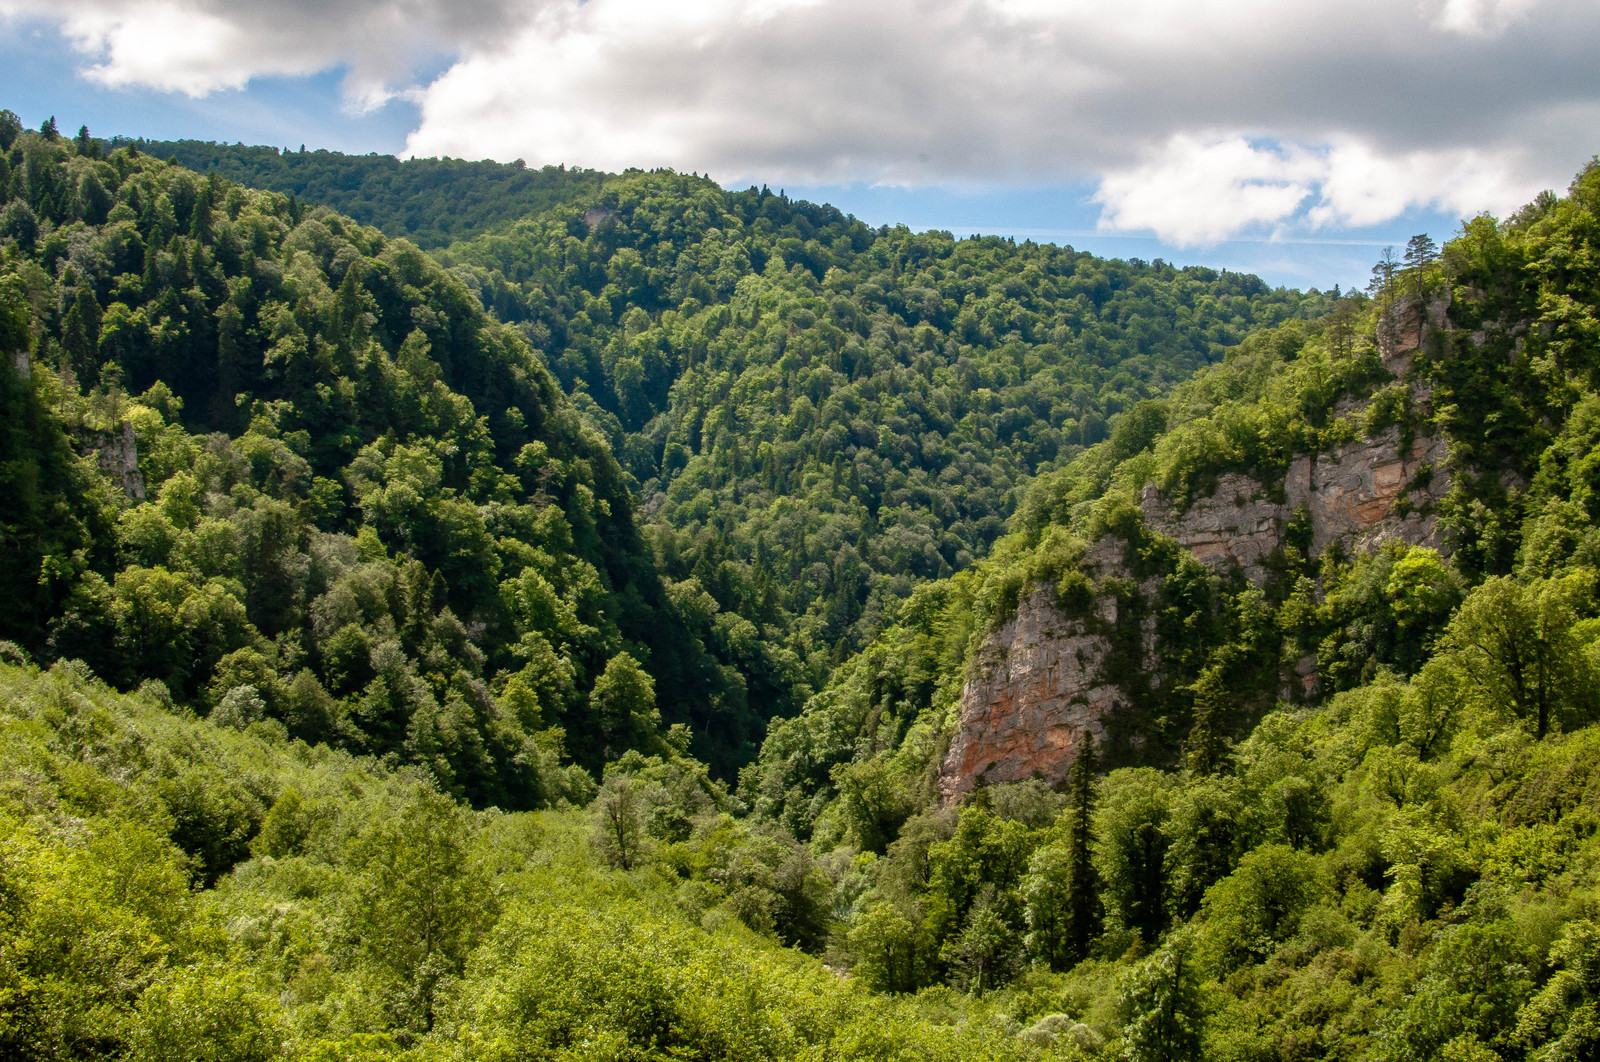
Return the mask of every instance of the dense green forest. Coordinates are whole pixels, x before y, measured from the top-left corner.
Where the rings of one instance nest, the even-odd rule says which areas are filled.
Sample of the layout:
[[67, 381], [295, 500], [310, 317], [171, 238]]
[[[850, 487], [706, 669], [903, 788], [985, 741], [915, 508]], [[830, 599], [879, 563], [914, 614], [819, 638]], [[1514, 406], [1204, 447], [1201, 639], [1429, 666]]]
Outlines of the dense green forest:
[[[696, 635], [732, 663], [744, 688], [690, 721], [700, 733], [720, 728], [714, 712], [739, 719], [736, 738], [698, 748], [726, 776], [750, 757], [765, 718], [793, 715], [836, 665], [872, 638], [890, 606], [923, 580], [949, 575], [987, 553], [1031, 477], [1103, 438], [1120, 410], [1169, 388], [1262, 325], [1324, 312], [1328, 298], [1268, 288], [1252, 276], [1154, 263], [1110, 261], [1060, 248], [868, 227], [834, 210], [755, 189], [729, 193], [702, 178], [638, 171], [612, 178], [548, 171], [550, 208], [537, 212], [493, 164], [381, 159], [204, 144], [137, 144], [200, 169], [314, 200], [428, 245], [438, 239], [432, 209], [452, 219], [533, 215], [440, 252], [498, 319], [517, 325], [632, 477], [656, 562], [695, 615]], [[384, 188], [400, 193], [427, 179], [429, 191], [398, 206], [371, 189], [373, 173], [395, 174]], [[473, 205], [458, 215], [449, 205], [457, 193]]]
[[[637, 531], [623, 475], [602, 440], [585, 428], [521, 335], [488, 319], [470, 291], [413, 246], [273, 193], [250, 191], [123, 148], [104, 158], [63, 138], [17, 130], [3, 127], [6, 253], [0, 267], [7, 447], [0, 520], [7, 561], [0, 634], [47, 658], [77, 657], [122, 688], [158, 681], [179, 704], [272, 716], [299, 737], [429, 766], [447, 788], [477, 801], [524, 807], [543, 802], [538, 766], [565, 751], [592, 769], [629, 747], [653, 749], [692, 716], [714, 747], [751, 738], [718, 729], [720, 707], [739, 724], [743, 691], [733, 666], [710, 655], [678, 613], [697, 607], [668, 594]], [[728, 637], [729, 652], [762, 653]]]
[[[1421, 237], [1361, 295], [1272, 291], [1251, 277], [863, 225], [830, 209], [663, 172], [514, 184], [497, 172], [308, 153], [324, 192], [246, 185], [297, 153], [219, 149], [205, 174], [145, 150], [0, 117], [0, 738], [0, 1039], [5, 1057], [172, 1059], [1392, 1059], [1556, 1062], [1600, 1052], [1596, 796], [1600, 673], [1600, 274], [1600, 166], [1505, 220], [1473, 218], [1440, 250]], [[1102, 667], [1122, 699], [1063, 780], [987, 784], [943, 801], [938, 776], [959, 724], [958, 700], [987, 639], [1038, 601], [1109, 646]], [[1395, 510], [1437, 519], [1437, 546], [1329, 540], [1297, 509], [1258, 578], [1196, 560], [1151, 517], [1154, 497], [1182, 516], [1243, 475], [1281, 502], [1296, 460], [1379, 439], [1447, 444], [1405, 483]], [[390, 205], [424, 172], [481, 195], [458, 229], [439, 198], [408, 219]], [[317, 200], [364, 187], [372, 228]], [[1422, 347], [1397, 359], [1378, 340], [1416, 327]]]
[[[230, 493], [198, 440], [220, 431], [263, 463], [261, 438], [307, 467], [252, 483], [297, 513], [283, 573], [239, 572], [255, 632], [278, 644], [266, 698], [305, 668], [351, 715], [376, 673], [339, 673], [316, 611], [344, 562], [319, 562], [313, 535], [377, 536], [393, 559], [420, 563], [482, 663], [465, 670], [487, 684], [472, 720], [449, 708], [452, 771], [495, 776], [516, 744], [477, 737], [511, 673], [586, 766], [646, 739], [625, 713], [602, 727], [589, 690], [612, 658], [638, 667], [638, 683], [658, 686], [665, 722], [689, 725], [695, 750], [725, 779], [755, 755], [768, 718], [792, 715], [916, 583], [964, 568], [989, 548], [1027, 480], [1101, 437], [1120, 408], [1168, 388], [1262, 323], [1318, 312], [1326, 298], [1266, 288], [1253, 277], [1102, 260], [1055, 248], [871, 229], [833, 210], [672, 174], [629, 173], [602, 185], [574, 172], [561, 194], [590, 194], [443, 253], [452, 277], [413, 249], [306, 202], [337, 187], [365, 187], [379, 159], [186, 144], [195, 162], [216, 149], [205, 179], [139, 147], [20, 131], [13, 121], [7, 216], [42, 364], [69, 370], [54, 410], [67, 435], [114, 430], [126, 392], [140, 455], [186, 445], [193, 454], [140, 463], [152, 496], [180, 470], [202, 495]], [[38, 652], [46, 640], [128, 680], [156, 674], [144, 660], [111, 661], [107, 604], [73, 600], [71, 571], [14, 637]], [[528, 197], [471, 169], [435, 172], [439, 196], [404, 198], [410, 184], [384, 185], [393, 202], [435, 210], [480, 194], [490, 217], [530, 207]], [[322, 174], [302, 198], [261, 196], [220, 176], [272, 157]], [[180, 568], [168, 549], [110, 552], [106, 532], [87, 534], [103, 551], [90, 568], [109, 585], [120, 566]], [[174, 691], [181, 701], [249, 684], [201, 659]], [[394, 691], [410, 682], [386, 673], [383, 697], [400, 698], [379, 748], [392, 752], [420, 702]], [[427, 677], [442, 704], [456, 663]], [[557, 539], [546, 542], [550, 495], [562, 502]], [[597, 455], [588, 425], [624, 460]], [[462, 299], [469, 290], [510, 330]], [[560, 403], [540, 360], [572, 398]], [[195, 587], [217, 573], [190, 570]]]
[[180, 165], [203, 175], [213, 174], [243, 186], [277, 192], [331, 209], [393, 237], [403, 236], [425, 249], [442, 247], [576, 198], [590, 197], [605, 179], [605, 173], [557, 166], [530, 169], [520, 163], [424, 158], [400, 160], [388, 155], [351, 155], [330, 151], [235, 145], [193, 140], [157, 141], [117, 137], [106, 143], [107, 148], [129, 147], [163, 160], [176, 159]]
[[702, 179], [657, 172], [617, 177], [591, 202], [573, 203], [442, 252], [499, 318], [518, 325], [637, 482], [645, 527], [664, 574], [689, 584], [790, 650], [799, 668], [763, 679], [785, 716], [841, 661], [872, 638], [889, 608], [921, 581], [950, 575], [988, 552], [1030, 478], [1106, 437], [1109, 421], [1142, 399], [1164, 392], [1259, 327], [1323, 312], [1327, 297], [1268, 288], [1253, 276], [1104, 259], [1062, 248], [867, 226], [834, 210], [758, 190], [729, 193]]
[[[1118, 422], [1111, 438], [1036, 483], [993, 553], [965, 573], [921, 587], [871, 647], [845, 664], [802, 716], [778, 723], [739, 788], [759, 818], [783, 824], [824, 860], [852, 855], [837, 955], [876, 987], [905, 993], [939, 983], [1048, 999], [1107, 1047], [1135, 1058], [1583, 1058], [1596, 1051], [1594, 790], [1600, 646], [1594, 453], [1600, 428], [1600, 280], [1593, 268], [1600, 194], [1600, 165], [1580, 174], [1567, 197], [1546, 196], [1505, 222], [1476, 217], [1439, 254], [1420, 238], [1407, 268], [1380, 271], [1371, 295], [1346, 298], [1323, 320], [1261, 331], [1170, 394]], [[1309, 530], [1291, 526], [1261, 585], [1205, 567], [1150, 524], [1139, 502], [1149, 486], [1184, 506], [1236, 471], [1281, 485], [1292, 458], [1397, 429], [1402, 440], [1435, 434], [1449, 440], [1451, 485], [1436, 506], [1448, 553], [1391, 539], [1376, 551], [1311, 550]], [[978, 789], [958, 806], [938, 804], [935, 781], [973, 649], [1039, 591], [1087, 624], [1110, 601], [1110, 668], [1130, 692], [1095, 757], [1100, 779], [1079, 764], [1061, 787], [1025, 782]], [[1427, 310], [1448, 318], [1393, 375], [1372, 337]], [[1132, 651], [1149, 623], [1161, 663], [1143, 674]], [[1086, 555], [1108, 543], [1124, 568], [1098, 578]], [[1316, 661], [1316, 686], [1290, 682], [1304, 657]]]

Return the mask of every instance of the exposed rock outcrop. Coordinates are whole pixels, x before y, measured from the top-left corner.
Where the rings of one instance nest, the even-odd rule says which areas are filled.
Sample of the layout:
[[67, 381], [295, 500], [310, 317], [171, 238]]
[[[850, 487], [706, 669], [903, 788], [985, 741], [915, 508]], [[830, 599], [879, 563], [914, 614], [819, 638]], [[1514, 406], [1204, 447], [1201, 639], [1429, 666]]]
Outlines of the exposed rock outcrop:
[[119, 432], [115, 432], [98, 447], [98, 461], [100, 469], [109, 475], [119, 478], [125, 494], [132, 499], [143, 500], [146, 495], [145, 485], [138, 464], [137, 445], [132, 423], [124, 421]]
[[[1237, 570], [1259, 587], [1270, 577], [1269, 560], [1282, 547], [1294, 521], [1305, 520], [1313, 556], [1337, 542], [1352, 550], [1372, 550], [1389, 538], [1443, 549], [1434, 510], [1451, 486], [1445, 441], [1421, 434], [1405, 440], [1399, 427], [1391, 425], [1368, 438], [1358, 437], [1331, 451], [1294, 458], [1282, 483], [1269, 485], [1237, 472], [1221, 475], [1213, 491], [1179, 510], [1151, 484], [1144, 489], [1140, 503], [1148, 526], [1172, 538], [1218, 572]], [[1073, 618], [1062, 614], [1050, 591], [1038, 591], [1021, 602], [1015, 615], [985, 641], [977, 654], [962, 692], [957, 728], [940, 774], [940, 791], [948, 803], [981, 783], [1002, 783], [1036, 777], [1055, 783], [1064, 777], [1086, 732], [1103, 741], [1108, 720], [1127, 701], [1124, 692], [1103, 674], [1111, 643], [1099, 632], [1115, 622], [1115, 601], [1101, 598], [1101, 617]], [[1381, 323], [1378, 333], [1379, 354], [1388, 371], [1402, 378], [1432, 329], [1445, 327], [1443, 302], [1421, 313], [1403, 303]], [[1089, 566], [1104, 574], [1125, 575], [1105, 542], [1091, 549]], [[1153, 626], [1141, 641], [1151, 685], [1160, 684]], [[1309, 690], [1316, 681], [1314, 659], [1306, 658], [1297, 665], [1292, 681]], [[1411, 401], [1425, 407], [1427, 392], [1414, 388]]]
[[958, 729], [940, 777], [941, 795], [949, 802], [982, 781], [1005, 782], [1037, 776], [1053, 783], [1062, 779], [1086, 731], [1103, 741], [1106, 719], [1116, 709], [1120, 691], [1099, 677], [1109, 646], [1105, 638], [1087, 631], [1085, 620], [1064, 617], [1052, 604], [1050, 591], [1040, 591], [1021, 604], [1015, 616], [983, 644], [962, 693]]
[[1418, 436], [1403, 446], [1399, 426], [1391, 426], [1370, 439], [1356, 439], [1324, 455], [1300, 455], [1290, 464], [1278, 503], [1264, 484], [1238, 473], [1222, 475], [1215, 490], [1179, 513], [1150, 483], [1143, 492], [1141, 504], [1148, 525], [1177, 541], [1198, 559], [1221, 571], [1237, 566], [1255, 585], [1264, 585], [1268, 575], [1266, 560], [1281, 546], [1290, 521], [1301, 512], [1309, 522], [1313, 555], [1337, 541], [1354, 550], [1370, 550], [1390, 537], [1441, 549], [1434, 511], [1450, 486], [1445, 442], [1429, 436]]
[[[984, 642], [974, 662], [960, 700], [958, 729], [941, 771], [940, 787], [943, 800], [952, 802], [981, 782], [1007, 782], [1037, 777], [1054, 784], [1063, 778], [1086, 732], [1092, 732], [1099, 743], [1105, 740], [1105, 721], [1118, 709], [1123, 692], [1101, 675], [1112, 646], [1102, 631], [1117, 622], [1116, 599], [1101, 598], [1093, 616], [1068, 617], [1056, 606], [1052, 590], [1038, 590], [1021, 603], [1013, 618]], [[1086, 557], [1085, 566], [1101, 576], [1124, 574], [1119, 548], [1103, 541]], [[1143, 641], [1147, 655], [1154, 650], [1154, 627]]]
[[1303, 455], [1292, 464], [1284, 486], [1290, 510], [1305, 509], [1309, 515], [1314, 555], [1338, 540], [1359, 550], [1370, 550], [1391, 537], [1421, 545], [1442, 547], [1435, 519], [1436, 507], [1449, 491], [1448, 448], [1443, 439], [1418, 435], [1406, 444], [1401, 442], [1401, 428], [1392, 425], [1371, 439], [1358, 439], [1315, 459]]

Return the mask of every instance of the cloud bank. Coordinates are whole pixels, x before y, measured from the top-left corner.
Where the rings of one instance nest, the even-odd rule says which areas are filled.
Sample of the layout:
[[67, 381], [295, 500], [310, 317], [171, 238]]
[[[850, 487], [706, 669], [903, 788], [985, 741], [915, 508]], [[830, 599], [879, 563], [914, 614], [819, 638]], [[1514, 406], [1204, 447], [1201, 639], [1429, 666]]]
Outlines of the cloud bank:
[[[1149, 231], [1177, 245], [1206, 244], [1238, 234], [1377, 224], [1413, 207], [1503, 212], [1567, 178], [1600, 147], [1600, 6], [1588, 0], [1264, 0], [908, 0], [469, 0], [264, 0], [247, 6], [216, 1], [0, 0], [0, 12], [56, 19], [88, 58], [87, 75], [103, 82], [199, 94], [245, 85], [252, 77], [346, 67], [349, 99], [364, 106], [406, 91], [421, 109], [407, 152], [618, 168], [636, 166], [708, 171], [727, 183], [1047, 184], [1092, 181], [1106, 229]], [[423, 53], [457, 58], [429, 84], [409, 84], [406, 73]]]

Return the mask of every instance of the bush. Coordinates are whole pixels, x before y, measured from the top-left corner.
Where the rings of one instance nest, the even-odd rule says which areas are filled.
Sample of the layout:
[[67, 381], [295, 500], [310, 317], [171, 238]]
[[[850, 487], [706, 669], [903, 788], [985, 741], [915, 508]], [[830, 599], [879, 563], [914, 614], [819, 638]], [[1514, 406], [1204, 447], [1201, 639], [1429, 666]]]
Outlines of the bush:
[[256, 987], [252, 979], [242, 971], [212, 967], [190, 967], [146, 990], [140, 1001], [130, 1037], [130, 1062], [274, 1062], [281, 1057], [284, 1043], [281, 1008], [273, 998]]

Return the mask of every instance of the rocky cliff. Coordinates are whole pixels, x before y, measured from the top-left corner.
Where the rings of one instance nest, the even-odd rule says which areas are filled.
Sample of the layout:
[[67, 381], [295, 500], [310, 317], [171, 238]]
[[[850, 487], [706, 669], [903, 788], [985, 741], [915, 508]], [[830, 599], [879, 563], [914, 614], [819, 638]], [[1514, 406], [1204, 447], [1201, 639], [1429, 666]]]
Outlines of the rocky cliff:
[[118, 431], [114, 431], [102, 439], [97, 449], [99, 467], [105, 473], [119, 480], [126, 496], [143, 501], [146, 496], [144, 481], [138, 465], [137, 443], [132, 423], [125, 420]]
[[1399, 426], [1390, 426], [1372, 438], [1357, 439], [1324, 454], [1296, 456], [1278, 492], [1245, 475], [1225, 474], [1214, 491], [1179, 512], [1150, 484], [1140, 500], [1148, 526], [1174, 539], [1198, 559], [1223, 572], [1236, 567], [1257, 586], [1266, 583], [1266, 560], [1284, 544], [1284, 534], [1292, 519], [1301, 514], [1309, 523], [1312, 553], [1317, 555], [1336, 541], [1353, 550], [1370, 550], [1389, 538], [1441, 548], [1433, 510], [1448, 491], [1447, 446], [1432, 436], [1418, 436], [1403, 444]]
[[[1021, 603], [1014, 616], [986, 640], [975, 658], [960, 700], [959, 727], [941, 771], [940, 791], [948, 802], [982, 782], [1003, 782], [1039, 777], [1053, 784], [1062, 780], [1087, 731], [1104, 743], [1106, 722], [1125, 701], [1125, 693], [1103, 673], [1112, 646], [1107, 635], [1118, 619], [1115, 598], [1099, 597], [1092, 615], [1068, 617], [1056, 606], [1054, 590], [1036, 591]], [[1120, 546], [1106, 541], [1090, 553], [1085, 566], [1097, 577], [1123, 574]], [[1153, 625], [1142, 640], [1148, 656], [1154, 649]]]
[[[1222, 575], [1237, 571], [1259, 587], [1269, 579], [1269, 560], [1282, 546], [1294, 520], [1306, 522], [1313, 556], [1336, 543], [1349, 550], [1369, 550], [1392, 538], [1445, 550], [1433, 512], [1451, 485], [1445, 440], [1419, 433], [1407, 439], [1397, 425], [1322, 453], [1297, 455], [1281, 483], [1265, 483], [1238, 473], [1221, 475], [1214, 490], [1180, 510], [1150, 483], [1140, 498], [1146, 525], [1173, 540]], [[1086, 732], [1104, 740], [1107, 722], [1126, 701], [1126, 693], [1106, 675], [1104, 666], [1112, 649], [1107, 627], [1115, 621], [1115, 599], [1100, 597], [1094, 616], [1070, 618], [1058, 608], [1052, 591], [1038, 590], [1023, 600], [1012, 618], [987, 638], [975, 657], [962, 692], [956, 729], [938, 780], [943, 798], [950, 802], [980, 783], [1000, 783], [1036, 777], [1053, 783], [1063, 778]], [[1379, 325], [1378, 347], [1384, 365], [1397, 379], [1405, 376], [1413, 355], [1444, 322], [1442, 303], [1423, 315], [1401, 309]], [[1089, 567], [1096, 576], [1124, 575], [1119, 551], [1102, 542], [1090, 551]], [[1147, 678], [1158, 683], [1160, 669], [1153, 627], [1141, 638]], [[1315, 681], [1314, 661], [1303, 661], [1297, 679], [1307, 688]], [[1410, 401], [1426, 409], [1427, 390], [1412, 384]], [[1358, 403], [1342, 412], [1359, 415]], [[1153, 585], [1140, 590], [1153, 597]]]

